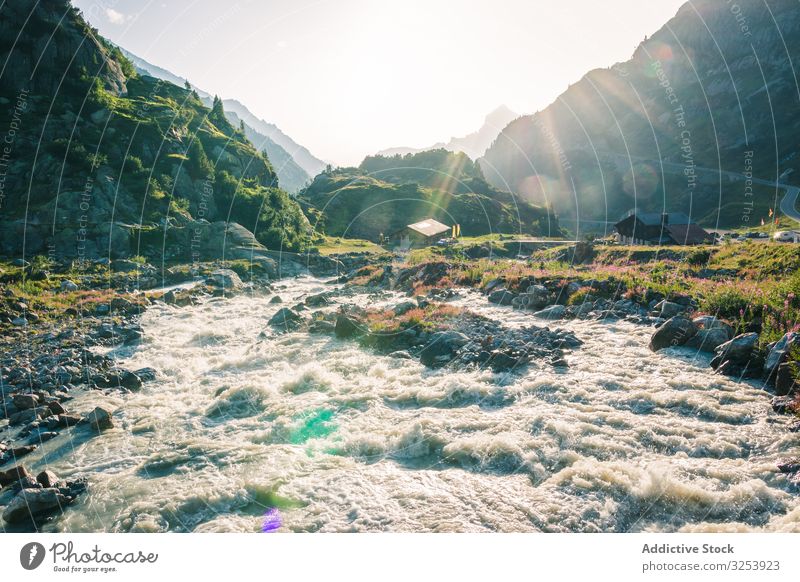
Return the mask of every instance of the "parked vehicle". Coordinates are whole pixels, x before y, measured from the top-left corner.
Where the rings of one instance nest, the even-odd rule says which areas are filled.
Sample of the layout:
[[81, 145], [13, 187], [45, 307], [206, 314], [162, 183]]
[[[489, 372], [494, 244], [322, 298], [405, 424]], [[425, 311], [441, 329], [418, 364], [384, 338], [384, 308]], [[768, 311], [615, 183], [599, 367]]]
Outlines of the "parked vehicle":
[[778, 242], [797, 242], [798, 238], [798, 233], [791, 231], [778, 231], [773, 236], [774, 240]]

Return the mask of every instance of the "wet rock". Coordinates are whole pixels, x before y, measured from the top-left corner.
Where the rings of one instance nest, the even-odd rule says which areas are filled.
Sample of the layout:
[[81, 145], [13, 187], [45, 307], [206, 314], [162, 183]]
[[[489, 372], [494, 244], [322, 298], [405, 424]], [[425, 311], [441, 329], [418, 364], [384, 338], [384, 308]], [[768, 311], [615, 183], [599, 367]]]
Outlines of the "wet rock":
[[800, 387], [795, 377], [795, 370], [793, 364], [789, 362], [786, 362], [779, 365], [775, 377], [775, 394], [778, 396], [785, 396], [797, 392]]
[[534, 313], [534, 317], [550, 320], [562, 319], [566, 316], [567, 310], [565, 306], [561, 305], [553, 305], [542, 310]]
[[45, 488], [52, 488], [57, 486], [59, 480], [55, 473], [49, 469], [45, 469], [36, 476], [36, 481], [40, 484]]
[[321, 307], [327, 305], [331, 302], [331, 294], [326, 292], [325, 292], [314, 295], [307, 296], [305, 300], [305, 305], [312, 307]]
[[24, 394], [20, 393], [15, 395], [13, 399], [13, 403], [16, 408], [21, 411], [30, 409], [38, 407], [39, 400], [38, 396], [31, 394]]
[[730, 325], [714, 316], [706, 315], [696, 317], [692, 319], [693, 323], [700, 329], [710, 330], [713, 329], [722, 329], [726, 331], [728, 335], [728, 339], [733, 339], [733, 329]]
[[490, 293], [488, 298], [489, 302], [500, 305], [511, 305], [516, 296], [513, 292], [507, 291], [504, 287]]
[[269, 325], [277, 330], [286, 332], [295, 330], [300, 327], [303, 321], [302, 316], [292, 309], [286, 308], [281, 308], [269, 321]]
[[722, 363], [727, 362], [740, 366], [748, 364], [753, 356], [753, 353], [758, 341], [758, 333], [746, 333], [740, 335], [725, 343], [717, 347], [715, 351], [716, 356], [712, 362], [713, 367], [719, 367]]
[[712, 328], [708, 329], [701, 329], [685, 343], [686, 347], [690, 347], [705, 352], [713, 353], [716, 348], [726, 342], [730, 339], [729, 332], [723, 328]]
[[28, 424], [49, 416], [52, 414], [48, 407], [38, 407], [21, 411], [9, 416], [9, 425], [14, 426]]
[[113, 427], [113, 423], [111, 413], [102, 407], [96, 407], [93, 411], [89, 413], [80, 420], [79, 424], [88, 424], [93, 429], [99, 431], [105, 430]]
[[669, 319], [655, 331], [650, 341], [650, 350], [657, 351], [669, 347], [682, 346], [698, 332], [691, 320], [681, 316], [677, 316]]
[[771, 404], [773, 409], [776, 413], [783, 414], [789, 413], [794, 411], [794, 406], [795, 398], [792, 396], [777, 396], [772, 399]]
[[0, 471], [0, 488], [22, 480], [33, 479], [32, 475], [24, 465], [18, 465], [16, 466], [4, 471]]
[[34, 451], [38, 447], [35, 445], [23, 445], [15, 448], [10, 451], [11, 457], [13, 459], [17, 459], [29, 454]]
[[82, 418], [76, 415], [66, 414], [59, 414], [56, 418], [56, 422], [53, 428], [67, 428], [79, 424]]
[[309, 333], [320, 334], [335, 334], [335, 323], [322, 319], [312, 319], [309, 325], [308, 329]]
[[676, 303], [664, 300], [663, 300], [656, 304], [652, 311], [653, 315], [665, 319], [670, 319], [682, 314], [687, 310], [686, 306]]
[[539, 310], [547, 306], [550, 302], [550, 295], [548, 290], [544, 285], [534, 284], [527, 287], [526, 291], [515, 298], [512, 303], [516, 308], [535, 310]]
[[165, 293], [162, 298], [165, 303], [179, 307], [185, 307], [194, 304], [196, 292], [192, 289], [179, 289], [171, 289]]
[[767, 377], [771, 377], [776, 374], [780, 365], [785, 362], [792, 347], [798, 344], [798, 334], [794, 332], [788, 332], [771, 348], [766, 358], [764, 366], [764, 372]]
[[795, 458], [793, 459], [786, 459], [779, 461], [777, 465], [777, 469], [782, 473], [794, 473], [800, 471], [800, 458]]
[[390, 357], [396, 359], [410, 360], [414, 358], [405, 350], [397, 350], [387, 355]]
[[22, 489], [6, 508], [2, 516], [5, 522], [14, 524], [31, 521], [55, 511], [61, 510], [68, 503], [68, 499], [56, 488], [48, 488], [44, 489]]
[[157, 376], [157, 370], [151, 367], [146, 367], [134, 371], [133, 373], [143, 382], [148, 382], [156, 380]]
[[362, 335], [365, 331], [364, 327], [353, 317], [344, 313], [340, 313], [337, 317], [335, 325], [335, 334], [337, 338], [344, 339]]
[[282, 298], [278, 295], [276, 295], [272, 297], [269, 302], [271, 304], [279, 304], [283, 302]]
[[206, 280], [208, 284], [226, 291], [234, 291], [242, 288], [243, 282], [236, 272], [229, 269], [218, 269], [209, 275]]
[[458, 350], [470, 341], [468, 337], [462, 333], [453, 331], [442, 331], [432, 334], [429, 342], [423, 349], [420, 354], [420, 360], [425, 366], [434, 367], [449, 362]]

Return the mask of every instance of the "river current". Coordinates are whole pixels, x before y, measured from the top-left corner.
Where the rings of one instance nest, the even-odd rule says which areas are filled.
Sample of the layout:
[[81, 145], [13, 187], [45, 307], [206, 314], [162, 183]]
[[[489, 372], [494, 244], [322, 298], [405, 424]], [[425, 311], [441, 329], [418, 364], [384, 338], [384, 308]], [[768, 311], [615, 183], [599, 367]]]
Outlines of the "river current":
[[[197, 532], [238, 531], [331, 532], [538, 531], [800, 531], [800, 498], [776, 467], [777, 460], [796, 452], [796, 434], [786, 431], [787, 420], [771, 412], [768, 395], [755, 384], [739, 383], [712, 373], [706, 356], [681, 348], [652, 353], [648, 348], [650, 328], [619, 321], [573, 321], [548, 324], [572, 330], [585, 344], [567, 354], [568, 368], [532, 367], [509, 374], [427, 369], [416, 361], [377, 355], [350, 341], [305, 333], [273, 334], [266, 323], [278, 309], [331, 287], [324, 280], [302, 278], [278, 282], [276, 289], [285, 304], [272, 304], [269, 296], [241, 295], [182, 308], [156, 304], [143, 315], [144, 341], [114, 354], [125, 368], [156, 367], [160, 376], [137, 393], [104, 396], [96, 390], [79, 396], [71, 407], [84, 412], [99, 404], [115, 409], [115, 427], [83, 443], [50, 444], [29, 457], [33, 468], [47, 464], [61, 477], [88, 475], [90, 491], [46, 528], [51, 531]], [[455, 302], [512, 326], [537, 323], [530, 314], [488, 304], [481, 295], [464, 290]], [[390, 294], [375, 300], [391, 305], [406, 298]]]

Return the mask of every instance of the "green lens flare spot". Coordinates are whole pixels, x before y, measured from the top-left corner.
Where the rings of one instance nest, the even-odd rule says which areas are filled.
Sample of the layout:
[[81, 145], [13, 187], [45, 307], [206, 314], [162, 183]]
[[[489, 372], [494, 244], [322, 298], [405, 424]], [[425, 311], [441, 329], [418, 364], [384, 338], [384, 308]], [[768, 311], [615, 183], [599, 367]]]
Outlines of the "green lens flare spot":
[[325, 437], [336, 431], [338, 427], [336, 423], [332, 421], [334, 415], [333, 411], [326, 409], [321, 409], [307, 412], [295, 416], [292, 420], [298, 426], [290, 433], [289, 442], [292, 444], [302, 444], [312, 439]]

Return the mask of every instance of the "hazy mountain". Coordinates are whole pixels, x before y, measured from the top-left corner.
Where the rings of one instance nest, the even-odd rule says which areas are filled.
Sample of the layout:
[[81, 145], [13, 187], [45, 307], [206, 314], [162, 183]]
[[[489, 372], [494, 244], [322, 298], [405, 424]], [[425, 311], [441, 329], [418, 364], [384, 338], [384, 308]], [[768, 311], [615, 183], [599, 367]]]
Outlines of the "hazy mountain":
[[[235, 100], [224, 100], [223, 105], [226, 115], [233, 125], [238, 127], [242, 120], [245, 125], [245, 132], [249, 140], [261, 150], [265, 152], [275, 168], [281, 186], [290, 192], [296, 193], [309, 182], [311, 178], [324, 169], [326, 164], [312, 155], [309, 151], [286, 135], [276, 126], [258, 118], [248, 110], [246, 106]], [[123, 54], [129, 58], [140, 71], [160, 79], [169, 81], [182, 87], [187, 80], [132, 53], [121, 48]], [[207, 92], [192, 85], [205, 104], [210, 106], [213, 96]]]
[[[498, 187], [508, 187], [538, 203], [550, 202], [563, 218], [615, 220], [628, 209], [681, 211], [706, 224], [737, 227], [766, 216], [776, 199], [775, 187], [749, 185], [740, 177], [750, 171], [756, 177], [773, 180], [796, 164], [800, 95], [795, 67], [800, 65], [800, 9], [796, 0], [741, 0], [735, 4], [713, 0], [695, 0], [682, 6], [676, 16], [638, 46], [631, 59], [610, 68], [590, 71], [541, 112], [520, 118], [509, 124], [480, 161], [487, 179]], [[722, 169], [730, 175], [701, 168]]]
[[[227, 118], [218, 99], [208, 109], [195, 93], [173, 83], [137, 73], [132, 63], [85, 22], [80, 12], [65, 0], [50, 0], [30, 7], [21, 3], [6, 3], [0, 23], [0, 57], [6, 66], [0, 81], [0, 125], [15, 128], [12, 152], [5, 161], [0, 236], [0, 248], [9, 255], [47, 253], [82, 258], [151, 254], [168, 259], [179, 255], [193, 261], [220, 241], [211, 239], [205, 228], [213, 221], [234, 221], [253, 231], [260, 242], [272, 248], [298, 248], [309, 226], [297, 203], [277, 186], [278, 180], [272, 165]], [[180, 242], [174, 237], [180, 232], [188, 236]]]
[[452, 138], [447, 142], [440, 142], [431, 146], [423, 148], [395, 147], [380, 151], [377, 155], [388, 156], [412, 154], [435, 149], [444, 149], [454, 152], [461, 152], [465, 153], [474, 160], [482, 156], [506, 125], [519, 115], [505, 106], [500, 106], [485, 117], [484, 123], [480, 129], [466, 136]]
[[258, 118], [244, 105], [234, 99], [227, 99], [222, 102], [226, 110], [234, 113], [248, 125], [280, 146], [291, 155], [298, 165], [312, 177], [324, 170], [327, 164], [310, 153], [308, 149], [300, 145], [284, 133], [275, 125]]

